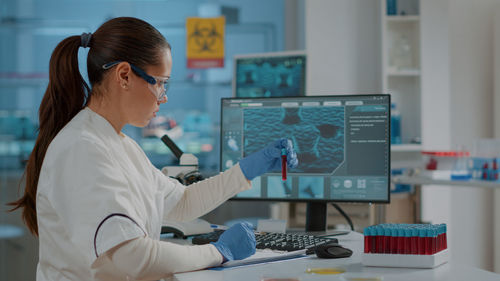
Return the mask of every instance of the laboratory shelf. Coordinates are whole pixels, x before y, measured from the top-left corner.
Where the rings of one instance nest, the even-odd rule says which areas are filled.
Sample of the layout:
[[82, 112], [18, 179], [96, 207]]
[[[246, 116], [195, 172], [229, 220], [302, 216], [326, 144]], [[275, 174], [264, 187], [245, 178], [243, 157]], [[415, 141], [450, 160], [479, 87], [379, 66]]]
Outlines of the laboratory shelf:
[[415, 77], [420, 76], [420, 70], [418, 69], [404, 69], [400, 70], [388, 70], [387, 73], [388, 76], [400, 76], [411, 77]]
[[420, 152], [422, 149], [422, 145], [420, 144], [398, 144], [396, 145], [391, 145], [391, 152]]
[[475, 187], [496, 188], [500, 188], [500, 181], [490, 181], [468, 180], [461, 181], [459, 180], [452, 180], [434, 179], [426, 177], [418, 176], [393, 176], [391, 180], [395, 184], [403, 184], [426, 185], [439, 185], [454, 186]]
[[420, 20], [420, 16], [418, 15], [385, 15], [385, 19], [389, 22], [417, 22]]
[[[406, 140], [419, 139], [422, 137], [421, 130], [422, 111], [421, 80], [422, 71], [421, 66], [420, 33], [420, 25], [421, 21], [418, 12], [418, 8], [420, 0], [413, 0], [408, 3], [403, 4], [396, 9], [397, 14], [386, 14], [389, 12], [386, 0], [381, 0], [380, 10], [381, 22], [381, 67], [382, 91], [391, 94], [391, 102], [395, 104], [397, 109], [401, 115], [401, 122], [400, 126], [401, 138]], [[405, 153], [411, 153], [415, 154], [421, 150], [413, 148], [408, 149], [404, 147], [398, 148], [391, 147], [391, 152], [396, 153], [400, 152]]]

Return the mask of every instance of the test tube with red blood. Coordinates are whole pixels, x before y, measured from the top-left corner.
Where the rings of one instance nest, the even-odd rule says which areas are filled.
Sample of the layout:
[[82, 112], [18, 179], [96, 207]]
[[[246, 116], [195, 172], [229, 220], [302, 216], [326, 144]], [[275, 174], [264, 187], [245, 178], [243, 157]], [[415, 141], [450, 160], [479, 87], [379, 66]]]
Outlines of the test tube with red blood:
[[433, 226], [432, 231], [432, 237], [431, 254], [435, 254], [438, 250], [437, 246], [438, 232], [435, 226]]
[[425, 254], [428, 255], [432, 255], [432, 240], [433, 238], [431, 226], [427, 226], [426, 230], [425, 245]]
[[377, 239], [376, 226], [372, 226], [370, 231], [371, 235], [370, 244], [370, 252], [373, 253], [377, 253]]
[[411, 229], [407, 227], [405, 227], [404, 232], [404, 254], [411, 254]]
[[496, 158], [493, 158], [492, 167], [492, 175], [491, 179], [494, 180], [498, 180], [498, 166]]
[[426, 232], [425, 228], [421, 227], [418, 229], [419, 233], [417, 241], [418, 253], [420, 255], [424, 255], [425, 253], [425, 240]]
[[377, 253], [384, 253], [384, 230], [383, 225], [377, 225], [376, 230], [377, 239], [377, 243], [376, 250], [377, 248]]
[[282, 181], [286, 181], [287, 179], [287, 152], [286, 148], [282, 148], [281, 153], [281, 163]]
[[488, 175], [488, 163], [484, 163], [482, 169], [482, 178], [483, 180], [487, 180], [489, 178]]
[[364, 253], [368, 253], [372, 252], [370, 250], [371, 242], [370, 229], [371, 228], [367, 227], [363, 229], [364, 239]]
[[413, 228], [411, 229], [410, 246], [410, 254], [417, 255], [415, 254], [419, 254], [418, 249], [418, 233], [419, 233], [417, 228]]
[[404, 243], [404, 228], [403, 230], [402, 226], [398, 226], [397, 229], [397, 254], [405, 254]]
[[443, 224], [443, 249], [447, 249], [447, 232], [446, 234], [447, 229], [446, 224]]
[[384, 229], [384, 253], [386, 254], [390, 254], [391, 252], [391, 226], [386, 226]]

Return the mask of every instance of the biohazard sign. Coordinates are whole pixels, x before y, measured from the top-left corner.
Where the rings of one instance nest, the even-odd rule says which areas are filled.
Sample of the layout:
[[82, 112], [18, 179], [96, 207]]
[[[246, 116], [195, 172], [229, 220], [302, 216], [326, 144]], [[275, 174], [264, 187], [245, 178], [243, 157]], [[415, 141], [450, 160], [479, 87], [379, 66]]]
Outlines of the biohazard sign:
[[186, 20], [187, 52], [187, 68], [203, 68], [224, 67], [224, 45], [225, 23], [225, 17], [209, 18], [203, 18], [193, 17]]

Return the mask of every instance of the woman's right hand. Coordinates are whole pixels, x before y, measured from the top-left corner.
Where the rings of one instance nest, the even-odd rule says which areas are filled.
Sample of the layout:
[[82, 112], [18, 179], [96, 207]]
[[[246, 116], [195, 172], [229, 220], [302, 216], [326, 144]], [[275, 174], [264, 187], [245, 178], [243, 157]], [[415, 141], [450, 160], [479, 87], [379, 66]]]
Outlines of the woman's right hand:
[[293, 147], [292, 141], [285, 138], [282, 138], [270, 143], [264, 148], [247, 156], [240, 160], [240, 167], [243, 173], [248, 180], [252, 180], [256, 177], [261, 175], [267, 172], [281, 169], [281, 157], [283, 148], [286, 152], [287, 156], [287, 165], [289, 168], [293, 168], [297, 167], [298, 163], [297, 155]]

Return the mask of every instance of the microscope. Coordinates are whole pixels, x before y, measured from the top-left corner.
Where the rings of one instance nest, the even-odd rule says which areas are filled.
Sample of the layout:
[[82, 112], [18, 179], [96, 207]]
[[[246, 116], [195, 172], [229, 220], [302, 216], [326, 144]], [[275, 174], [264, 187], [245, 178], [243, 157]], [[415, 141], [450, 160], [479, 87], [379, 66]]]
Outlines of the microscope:
[[[198, 159], [193, 154], [183, 153], [167, 134], [166, 134], [161, 137], [162, 142], [168, 147], [179, 160], [179, 166], [167, 166], [162, 168], [162, 173], [168, 176], [176, 179], [184, 185], [189, 185], [203, 179], [198, 169]], [[211, 232], [213, 231], [211, 224], [201, 219], [194, 219], [196, 220], [182, 222], [178, 221], [164, 221], [162, 226], [161, 233], [173, 233], [175, 237], [182, 238], [186, 238], [187, 236]]]
[[172, 151], [179, 161], [179, 166], [169, 166], [163, 167], [161, 171], [168, 176], [176, 179], [180, 182], [185, 185], [189, 185], [195, 182], [199, 181], [203, 179], [199, 172], [198, 165], [198, 161], [197, 157], [192, 154], [184, 153], [172, 140], [167, 134], [166, 134], [161, 137], [162, 142]]

